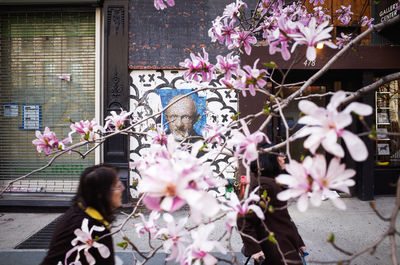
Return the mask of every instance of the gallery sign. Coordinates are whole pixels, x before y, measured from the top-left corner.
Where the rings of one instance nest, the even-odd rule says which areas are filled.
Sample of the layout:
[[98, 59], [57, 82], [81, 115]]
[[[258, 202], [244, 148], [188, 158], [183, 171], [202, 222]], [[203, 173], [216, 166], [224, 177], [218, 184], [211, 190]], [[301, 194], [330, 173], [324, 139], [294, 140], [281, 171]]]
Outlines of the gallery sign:
[[384, 22], [391, 19], [395, 17], [400, 13], [397, 9], [398, 5], [399, 7], [399, 2], [396, 0], [382, 0], [377, 3], [373, 4], [373, 10], [375, 9], [374, 15], [375, 19], [375, 23], [379, 23]]

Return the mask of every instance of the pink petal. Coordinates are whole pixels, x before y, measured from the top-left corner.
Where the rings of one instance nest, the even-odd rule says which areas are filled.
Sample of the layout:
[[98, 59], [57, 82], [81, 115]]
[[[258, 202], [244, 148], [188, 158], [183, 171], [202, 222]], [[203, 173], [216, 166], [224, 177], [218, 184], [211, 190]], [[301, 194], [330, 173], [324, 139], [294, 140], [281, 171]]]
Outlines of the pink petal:
[[366, 160], [368, 156], [368, 151], [366, 147], [364, 142], [357, 136], [349, 131], [345, 130], [344, 130], [342, 134], [342, 137], [352, 158], [356, 161], [360, 162]]
[[108, 258], [110, 255], [110, 251], [108, 247], [103, 244], [96, 242], [95, 241], [93, 246], [98, 249], [98, 250], [100, 254], [103, 258]]
[[300, 212], [305, 212], [307, 210], [308, 206], [308, 196], [306, 192], [305, 194], [304, 194], [298, 199], [297, 203], [297, 207]]
[[354, 112], [360, 115], [365, 116], [372, 114], [373, 110], [371, 106], [361, 103], [357, 102], [353, 102], [347, 106], [344, 111], [346, 113]]
[[249, 209], [253, 210], [255, 214], [256, 214], [259, 219], [264, 220], [265, 218], [263, 213], [260, 207], [256, 205], [251, 205], [250, 204]]
[[316, 104], [310, 101], [306, 100], [301, 100], [298, 104], [298, 109], [299, 107], [300, 111], [306, 114], [311, 114], [319, 108]]
[[314, 46], [308, 46], [306, 53], [306, 56], [308, 60], [313, 61], [316, 59], [316, 50]]
[[84, 249], [84, 254], [89, 265], [93, 265], [97, 262], [96, 261], [92, 255], [88, 252], [88, 248]]
[[336, 110], [340, 105], [346, 97], [346, 93], [344, 91], [340, 90], [339, 90], [332, 96], [329, 104], [327, 105], [327, 109], [331, 110]]
[[153, 210], [159, 211], [161, 210], [160, 205], [160, 198], [158, 197], [145, 196], [143, 200], [143, 202], [146, 206], [148, 209]]

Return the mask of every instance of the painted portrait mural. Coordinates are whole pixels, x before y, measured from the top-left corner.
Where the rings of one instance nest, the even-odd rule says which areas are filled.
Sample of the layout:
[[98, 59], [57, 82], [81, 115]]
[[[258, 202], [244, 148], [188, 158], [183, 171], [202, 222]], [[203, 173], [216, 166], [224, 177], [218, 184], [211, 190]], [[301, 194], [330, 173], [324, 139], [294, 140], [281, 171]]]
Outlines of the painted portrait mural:
[[161, 89], [156, 92], [160, 96], [162, 108], [165, 108], [169, 103], [177, 102], [163, 112], [162, 124], [165, 124], [165, 131], [169, 134], [173, 134], [176, 141], [181, 141], [187, 138], [192, 142], [201, 138], [202, 132], [206, 123], [206, 97], [199, 97], [197, 93], [192, 94], [178, 101], [176, 101], [181, 97], [189, 93], [193, 92], [193, 89]]
[[[142, 119], [146, 117], [151, 117], [136, 130], [147, 131], [155, 128], [156, 124], [163, 124], [165, 129], [168, 134], [173, 134], [176, 141], [181, 141], [184, 139], [189, 142], [194, 142], [202, 137], [202, 131], [206, 125], [226, 125], [232, 121], [232, 117], [237, 113], [237, 93], [228, 89], [211, 90], [195, 92], [192, 92], [198, 88], [207, 87], [213, 87], [218, 88], [222, 86], [218, 79], [212, 80], [208, 83], [194, 84], [196, 83], [186, 82], [183, 78], [183, 71], [173, 70], [133, 70], [130, 75], [130, 110], [134, 112], [133, 116], [138, 119]], [[151, 146], [151, 139], [143, 135], [135, 135], [130, 138], [130, 161], [135, 161]], [[214, 171], [219, 173], [219, 169], [227, 168], [223, 175], [226, 178], [232, 178], [235, 170], [235, 163], [231, 163], [232, 158], [221, 156], [212, 165]], [[160, 115], [153, 117], [154, 114], [159, 112], [170, 103], [189, 93], [193, 93], [186, 97], [182, 100], [174, 104]], [[136, 179], [140, 177], [134, 169], [131, 169], [130, 184], [134, 183]], [[137, 196], [136, 191], [132, 186], [131, 191], [132, 198]]]

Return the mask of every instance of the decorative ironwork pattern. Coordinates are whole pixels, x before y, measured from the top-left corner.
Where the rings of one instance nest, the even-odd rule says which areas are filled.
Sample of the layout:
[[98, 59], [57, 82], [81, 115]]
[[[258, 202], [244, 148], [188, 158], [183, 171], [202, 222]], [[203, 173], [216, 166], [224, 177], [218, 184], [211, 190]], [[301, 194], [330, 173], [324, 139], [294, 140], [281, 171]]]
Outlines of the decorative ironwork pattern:
[[[160, 90], [166, 90], [195, 89], [200, 87], [194, 83], [186, 82], [183, 78], [183, 71], [173, 70], [133, 70], [130, 75], [130, 110], [134, 112], [134, 117], [141, 119], [152, 115], [160, 111], [162, 107], [160, 96]], [[199, 97], [204, 97], [206, 104], [206, 111], [199, 115], [205, 115], [207, 125], [226, 125], [232, 121], [232, 117], [237, 114], [237, 92], [227, 89], [221, 90], [209, 90], [206, 92], [200, 92]], [[150, 148], [151, 140], [142, 135], [135, 135], [130, 138], [130, 161], [136, 161], [144, 148]], [[149, 131], [156, 123], [160, 124], [163, 118], [159, 116], [149, 119], [146, 123], [135, 129], [142, 131]], [[221, 157], [212, 165], [215, 172], [218, 172], [223, 169], [231, 162], [231, 158], [225, 157]], [[217, 88], [222, 86], [218, 79], [212, 79], [209, 83], [202, 83], [201, 86], [213, 87]], [[132, 170], [130, 176], [130, 182], [132, 185], [133, 181], [139, 177], [136, 171]], [[233, 166], [224, 174], [224, 178], [233, 177]], [[131, 189], [131, 194], [134, 198], [137, 195], [134, 189]]]

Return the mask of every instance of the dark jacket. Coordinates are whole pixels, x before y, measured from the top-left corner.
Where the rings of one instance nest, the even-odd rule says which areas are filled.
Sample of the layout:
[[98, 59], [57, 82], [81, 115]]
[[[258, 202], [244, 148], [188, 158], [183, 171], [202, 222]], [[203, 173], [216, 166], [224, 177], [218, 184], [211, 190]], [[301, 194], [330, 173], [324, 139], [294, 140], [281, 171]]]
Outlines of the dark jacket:
[[[253, 213], [248, 214], [243, 217], [238, 217], [238, 227], [242, 232], [255, 238], [259, 241], [263, 240], [269, 235], [262, 223], [263, 222], [271, 232], [273, 232], [281, 250], [284, 255], [286, 260], [292, 260], [302, 264], [301, 258], [298, 253], [300, 247], [305, 246], [303, 241], [297, 230], [296, 226], [292, 220], [286, 207], [287, 203], [283, 201], [279, 201], [276, 197], [279, 192], [283, 190], [283, 188], [277, 184], [273, 178], [263, 176], [259, 177], [260, 187], [258, 191], [260, 197], [266, 189], [267, 195], [270, 199], [269, 205], [273, 206], [275, 210], [273, 212], [263, 209], [265, 217], [264, 221], [261, 220]], [[266, 259], [264, 264], [271, 264], [275, 265], [284, 264], [280, 254], [276, 245], [269, 240], [265, 240], [259, 244], [248, 237], [242, 236], [246, 256], [250, 256], [262, 250], [264, 252]], [[250, 190], [254, 190], [259, 185], [257, 177], [251, 177]], [[284, 209], [277, 209], [282, 207]]]
[[[84, 212], [85, 211], [76, 205], [72, 205], [64, 214], [56, 226], [47, 255], [41, 264], [42, 265], [55, 265], [60, 261], [64, 264], [65, 255], [72, 248], [71, 241], [76, 237], [74, 232], [77, 228], [81, 229], [82, 222], [86, 217], [89, 221], [88, 225], [89, 229], [94, 225], [99, 226], [104, 226], [98, 221], [92, 218]], [[101, 257], [97, 249], [93, 247], [88, 250], [96, 260], [96, 265], [114, 265], [114, 254], [112, 236], [108, 236], [97, 242], [104, 244], [110, 251], [110, 256], [106, 259]], [[99, 237], [110, 232], [107, 228], [101, 232], [94, 231], [92, 235], [93, 240], [97, 236]], [[83, 265], [87, 264], [83, 249], [80, 253], [80, 260]], [[76, 251], [68, 258], [68, 264], [74, 260], [76, 256]], [[78, 242], [78, 245], [83, 243]]]

